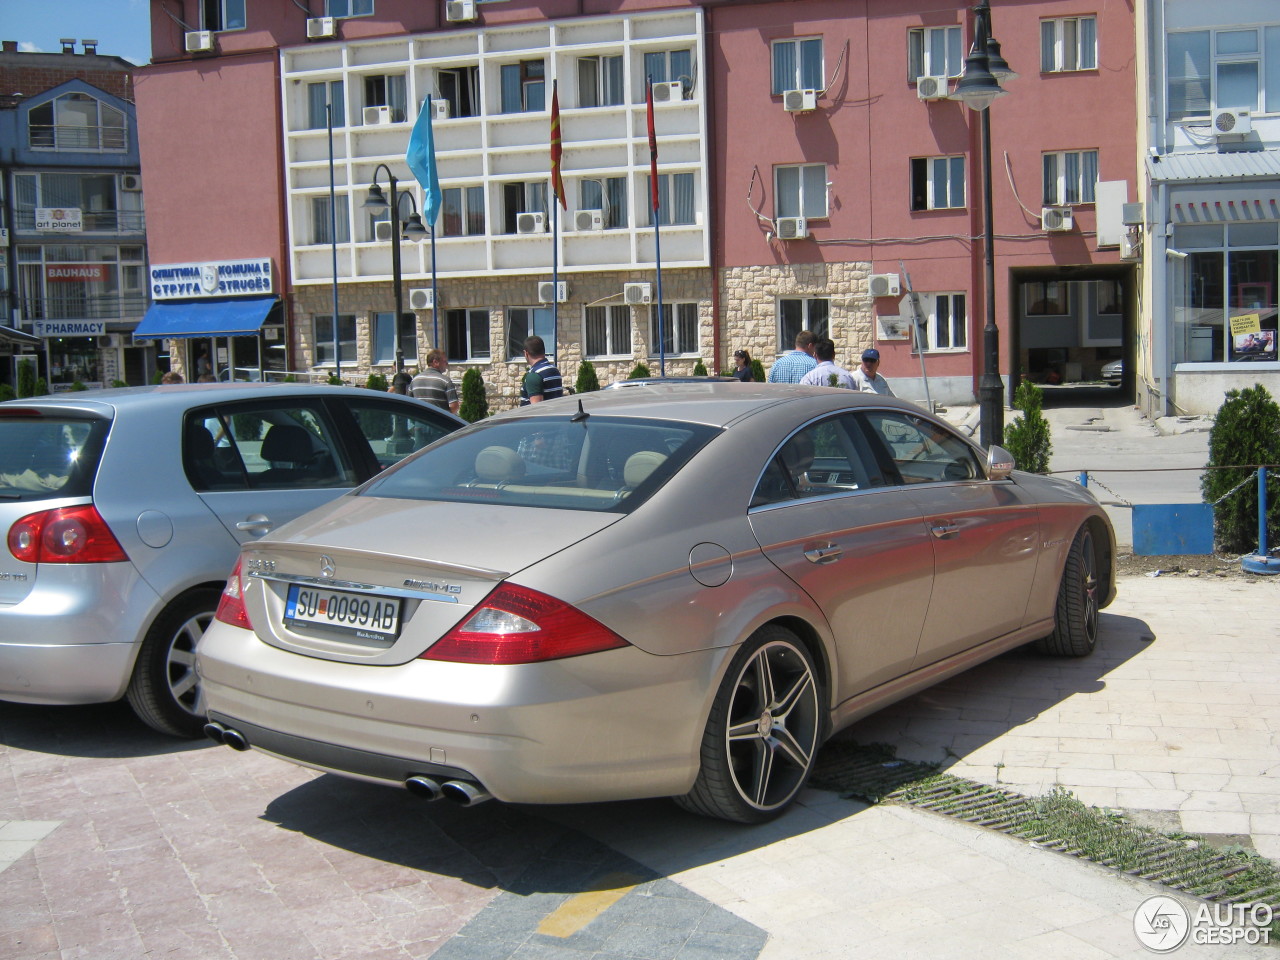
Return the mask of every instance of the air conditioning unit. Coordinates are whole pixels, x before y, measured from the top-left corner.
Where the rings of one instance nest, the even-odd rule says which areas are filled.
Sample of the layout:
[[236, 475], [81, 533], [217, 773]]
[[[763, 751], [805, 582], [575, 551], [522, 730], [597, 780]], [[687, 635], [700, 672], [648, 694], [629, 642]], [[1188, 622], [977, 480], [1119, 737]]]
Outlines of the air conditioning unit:
[[1218, 139], [1226, 139], [1241, 138], [1251, 132], [1251, 112], [1243, 109], [1221, 109], [1215, 111], [1212, 116], [1212, 132]]
[[545, 232], [545, 214], [538, 212], [517, 213], [517, 234], [537, 234]]
[[652, 301], [652, 285], [647, 282], [624, 283], [623, 292], [624, 303], [631, 305], [648, 304]]
[[567, 281], [540, 281], [538, 285], [538, 297], [540, 303], [549, 303], [553, 301], [553, 292], [555, 302], [562, 303], [566, 302], [568, 298]]
[[389, 242], [392, 238], [392, 224], [389, 220], [375, 221], [374, 237], [376, 242]]
[[463, 22], [475, 20], [477, 15], [475, 0], [448, 0], [445, 5], [445, 12], [446, 20], [452, 22]]
[[809, 89], [796, 89], [783, 92], [783, 107], [786, 112], [808, 112], [816, 109], [817, 90]]
[[924, 75], [917, 78], [917, 97], [923, 101], [929, 101], [943, 99], [949, 97], [949, 78], [945, 76]]
[[1041, 219], [1042, 229], [1047, 232], [1066, 232], [1073, 229], [1073, 215], [1070, 207], [1063, 206], [1042, 207]]
[[442, 99], [435, 99], [431, 100], [432, 120], [445, 120], [450, 119], [450, 106], [449, 101]]
[[363, 123], [366, 125], [384, 125], [392, 123], [392, 112], [390, 107], [385, 105], [380, 105], [376, 106], [367, 106], [363, 108]]
[[901, 292], [900, 275], [895, 273], [890, 274], [874, 274], [870, 275], [868, 284], [870, 295], [876, 297], [900, 296]]
[[411, 288], [409, 292], [409, 304], [411, 309], [416, 310], [434, 310], [434, 293], [432, 288]]
[[0, 228], [0, 247], [8, 247], [10, 243], [9, 231], [8, 228]]
[[683, 100], [684, 94], [683, 81], [676, 81], [653, 83], [652, 88], [652, 98], [655, 103], [664, 102], [673, 102]]
[[113, 349], [119, 347], [121, 343], [121, 336], [118, 334], [105, 334], [95, 338], [96, 346], [101, 349]]
[[602, 210], [593, 209], [577, 210], [574, 216], [575, 230], [580, 231], [599, 231], [604, 229], [604, 215]]
[[1121, 239], [1119, 255], [1122, 261], [1134, 261], [1141, 260], [1142, 256], [1142, 244], [1140, 239], [1130, 236], [1126, 236]]
[[142, 188], [140, 176], [136, 174], [121, 174], [119, 180], [119, 185], [121, 190], [127, 192], [140, 192]]
[[809, 236], [806, 218], [801, 217], [782, 217], [777, 219], [775, 224], [777, 237], [784, 240], [805, 238]]
[[199, 52], [211, 52], [214, 48], [214, 35], [212, 31], [194, 31], [185, 33], [185, 50], [190, 53]]
[[308, 39], [318, 39], [331, 38], [336, 35], [336, 21], [334, 17], [319, 17], [306, 19], [306, 35]]

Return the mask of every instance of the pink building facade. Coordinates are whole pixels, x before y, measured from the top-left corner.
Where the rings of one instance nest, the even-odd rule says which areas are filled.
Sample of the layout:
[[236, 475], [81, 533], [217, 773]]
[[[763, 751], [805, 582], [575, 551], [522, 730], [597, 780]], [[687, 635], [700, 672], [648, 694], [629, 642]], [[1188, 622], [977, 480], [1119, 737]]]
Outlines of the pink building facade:
[[[972, 403], [982, 366], [984, 223], [977, 115], [945, 95], [954, 87], [974, 32], [969, 6], [833, 0], [693, 4], [634, 0], [453, 4], [384, 0], [335, 6], [344, 16], [306, 18], [294, 4], [251, 5], [242, 20], [189, 1], [153, 6], [153, 62], [136, 77], [152, 269], [270, 259], [272, 305], [255, 334], [208, 341], [224, 363], [362, 378], [408, 365], [432, 345], [445, 349], [456, 367], [478, 365], [497, 406], [513, 400], [523, 361], [513, 345], [528, 332], [547, 334], [569, 379], [589, 359], [604, 382], [624, 376], [638, 363], [673, 374], [726, 369], [741, 346], [769, 366], [802, 327], [831, 336], [845, 365], [874, 345], [899, 396]], [[992, 27], [1018, 77], [991, 109], [997, 322], [1001, 338], [1000, 372], [1010, 387], [1020, 375], [1050, 382], [1096, 379], [1103, 363], [1125, 356], [1137, 328], [1134, 265], [1123, 258], [1121, 206], [1135, 197], [1134, 25], [1128, 8], [1096, 10], [1065, 1], [1002, 4], [996, 1]], [[438, 102], [434, 133], [445, 207], [434, 244], [402, 244], [401, 320], [395, 320], [389, 236], [360, 209], [369, 185], [390, 170], [406, 194], [404, 211], [422, 208], [422, 192], [403, 163], [409, 132], [428, 99]], [[561, 108], [567, 209], [553, 212], [549, 196], [549, 113], [553, 81]], [[653, 79], [661, 190], [659, 271], [650, 194], [644, 91]], [[326, 96], [336, 119], [331, 163], [323, 108]], [[177, 354], [206, 340], [177, 329]], [[550, 303], [552, 276], [567, 285], [563, 301]]]

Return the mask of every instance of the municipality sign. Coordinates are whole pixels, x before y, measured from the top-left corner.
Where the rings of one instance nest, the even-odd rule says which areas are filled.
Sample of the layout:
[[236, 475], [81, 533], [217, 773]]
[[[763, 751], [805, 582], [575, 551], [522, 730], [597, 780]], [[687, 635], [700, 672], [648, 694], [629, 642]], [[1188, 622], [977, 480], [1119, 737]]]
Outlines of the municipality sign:
[[150, 269], [150, 289], [153, 300], [194, 299], [246, 295], [260, 295], [273, 293], [273, 281], [270, 258], [261, 259], [154, 265]]

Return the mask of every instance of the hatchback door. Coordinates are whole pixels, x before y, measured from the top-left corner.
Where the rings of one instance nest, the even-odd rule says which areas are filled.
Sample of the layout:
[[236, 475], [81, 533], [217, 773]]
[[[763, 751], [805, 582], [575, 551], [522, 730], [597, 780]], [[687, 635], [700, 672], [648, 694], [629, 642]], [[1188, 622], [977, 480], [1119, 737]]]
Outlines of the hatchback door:
[[933, 546], [917, 503], [900, 487], [890, 486], [851, 414], [843, 414], [808, 424], [789, 439], [771, 461], [759, 485], [750, 514], [751, 527], [766, 556], [811, 597], [828, 619], [837, 647], [837, 700], [842, 700], [897, 677], [909, 669], [915, 657], [930, 596], [933, 574]]

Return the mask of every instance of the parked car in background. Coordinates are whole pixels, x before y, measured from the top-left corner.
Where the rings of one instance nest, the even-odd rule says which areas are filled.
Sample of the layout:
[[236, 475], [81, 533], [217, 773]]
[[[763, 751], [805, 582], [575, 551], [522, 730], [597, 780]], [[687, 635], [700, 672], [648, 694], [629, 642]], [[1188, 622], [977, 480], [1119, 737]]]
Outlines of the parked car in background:
[[729, 383], [660, 384], [562, 398], [508, 412], [457, 432], [345, 497], [245, 546], [198, 654], [213, 738], [239, 749], [250, 747], [321, 770], [405, 787], [429, 799], [558, 803], [668, 796], [702, 814], [743, 822], [763, 821], [783, 811], [805, 784], [822, 740], [860, 717], [1010, 648], [1033, 641], [1055, 655], [1086, 655], [1097, 641], [1099, 611], [1114, 595], [1114, 535], [1106, 515], [1087, 488], [1067, 480], [1012, 471], [1012, 456], [995, 446], [987, 453], [911, 402], [833, 388]]
[[465, 421], [421, 401], [353, 388], [272, 384], [194, 384], [71, 393], [0, 403], [0, 528], [6, 532], [6, 548], [0, 556], [0, 700], [67, 705], [127, 699], [140, 717], [157, 730], [180, 736], [198, 736], [205, 720], [194, 662], [195, 644], [211, 619], [239, 546], [350, 490], [413, 451], [463, 426]]
[[1105, 383], [1113, 385], [1120, 385], [1123, 377], [1123, 360], [1117, 359], [1104, 364], [1101, 370], [1101, 377]]

